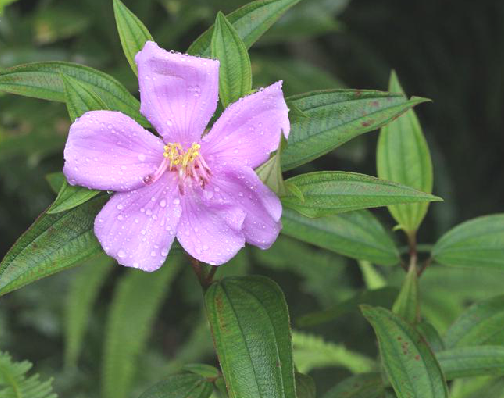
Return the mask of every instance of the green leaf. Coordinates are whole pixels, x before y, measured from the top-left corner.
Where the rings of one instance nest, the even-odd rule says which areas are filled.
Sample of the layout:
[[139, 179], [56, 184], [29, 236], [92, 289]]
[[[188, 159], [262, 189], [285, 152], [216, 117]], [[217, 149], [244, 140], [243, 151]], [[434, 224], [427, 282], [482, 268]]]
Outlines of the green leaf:
[[93, 230], [95, 216], [99, 212], [108, 197], [100, 196], [89, 201], [79, 207], [67, 212], [54, 214], [43, 213], [34, 223], [18, 240], [8, 252], [0, 264], [0, 296], [44, 277], [74, 266], [86, 259], [101, 252], [101, 247], [95, 237]]
[[213, 366], [205, 364], [188, 364], [183, 367], [183, 370], [189, 372], [197, 374], [203, 377], [210, 378], [218, 378], [220, 374], [218, 370], [218, 369]]
[[500, 376], [504, 375], [504, 346], [482, 346], [480, 347], [459, 347], [437, 353], [436, 356], [447, 380], [464, 377], [492, 375], [496, 376]]
[[425, 339], [433, 351], [436, 352], [445, 350], [445, 344], [443, 340], [436, 329], [435, 329], [433, 325], [428, 322], [424, 320], [419, 322], [419, 323], [415, 325], [416, 328], [419, 332]]
[[368, 306], [361, 306], [363, 314], [372, 325], [378, 338], [379, 345], [383, 363], [386, 372], [398, 398], [448, 398], [448, 392], [445, 380], [440, 367], [428, 345], [422, 337], [413, 327], [391, 312], [383, 308], [375, 308]]
[[77, 186], [73, 186], [68, 184], [65, 179], [57, 197], [53, 203], [46, 212], [49, 214], [54, 214], [66, 211], [76, 207], [88, 201], [100, 193], [100, 191], [93, 190]]
[[208, 318], [211, 326], [214, 342], [228, 390], [230, 398], [282, 397], [288, 398], [295, 397], [294, 372], [288, 310], [282, 291], [274, 282], [263, 276], [226, 278], [219, 282], [212, 284], [205, 294], [205, 300]]
[[303, 174], [286, 180], [301, 190], [304, 200], [300, 200], [297, 196], [288, 194], [282, 198], [282, 203], [287, 207], [294, 209], [304, 215], [313, 218], [331, 214], [335, 214], [368, 208], [384, 206], [392, 204], [425, 201], [436, 201], [441, 199], [405, 186], [362, 174], [349, 172], [324, 171]]
[[[254, 1], [242, 7], [227, 15], [226, 17], [236, 30], [239, 36], [243, 41], [248, 49], [292, 6], [301, 0], [261, 0], [259, 1]], [[203, 57], [210, 57], [211, 53], [211, 43], [214, 27], [212, 26], [193, 42], [186, 53]]]
[[399, 261], [399, 256], [396, 246], [388, 234], [376, 218], [369, 211], [360, 211], [345, 213], [338, 215], [332, 215], [316, 219], [308, 218], [284, 207], [282, 215], [282, 233], [298, 239], [352, 258], [366, 260], [376, 264], [385, 265], [396, 265]]
[[[156, 384], [143, 393], [139, 398], [206, 398], [210, 397], [213, 391], [213, 385], [205, 377], [192, 373], [183, 373], [171, 376], [165, 380]], [[117, 394], [115, 397], [120, 398]]]
[[46, 180], [48, 181], [49, 185], [53, 191], [53, 192], [58, 193], [61, 189], [61, 188], [66, 181], [64, 174], [61, 172], [54, 172], [46, 175]]
[[433, 258], [438, 262], [445, 265], [480, 268], [488, 268], [504, 270], [504, 214], [497, 214], [479, 217], [463, 223], [454, 228], [441, 237], [435, 245], [432, 251]]
[[296, 387], [296, 398], [316, 398], [316, 388], [315, 384], [313, 380], [310, 376], [297, 372], [295, 373]]
[[20, 362], [13, 362], [9, 354], [4, 352], [0, 352], [0, 396], [4, 398], [58, 398], [52, 391], [52, 380], [44, 381], [40, 381], [37, 374], [27, 377], [26, 374], [32, 367], [31, 363], [26, 361]]
[[67, 366], [76, 366], [79, 354], [82, 348], [82, 342], [88, 326], [89, 319], [93, 305], [97, 298], [101, 287], [112, 268], [113, 260], [107, 256], [102, 254], [86, 262], [79, 270], [71, 282], [70, 290], [66, 302], [65, 333], [65, 361]]
[[500, 295], [480, 302], [473, 305], [460, 316], [449, 328], [445, 336], [445, 343], [448, 348], [482, 345], [504, 344], [504, 295]]
[[296, 367], [300, 372], [307, 373], [314, 369], [338, 366], [343, 367], [354, 373], [364, 372], [372, 370], [376, 367], [375, 362], [369, 358], [361, 354], [348, 350], [344, 346], [325, 341], [319, 337], [295, 331], [292, 335], [294, 351], [293, 352]]
[[3, 13], [4, 7], [17, 0], [0, 0], [0, 15], [4, 14]]
[[331, 308], [321, 311], [309, 313], [299, 318], [296, 323], [300, 327], [309, 327], [318, 325], [332, 321], [350, 312], [358, 310], [359, 306], [363, 304], [371, 304], [383, 307], [391, 307], [393, 304], [398, 292], [396, 288], [384, 287], [383, 288], [363, 291]]
[[88, 111], [99, 110], [107, 110], [108, 108], [99, 96], [93, 91], [93, 87], [89, 84], [68, 76], [61, 74], [61, 78], [63, 82], [64, 86], [67, 109], [73, 123], [73, 121]]
[[384, 277], [372, 264], [367, 261], [362, 260], [358, 262], [361, 270], [364, 282], [367, 289], [377, 289], [385, 287], [387, 283]]
[[137, 366], [137, 358], [144, 348], [152, 328], [153, 323], [160, 307], [170, 288], [170, 283], [176, 275], [180, 262], [170, 255], [162, 268], [154, 273], [149, 273], [138, 270], [129, 270], [122, 278], [115, 290], [107, 321], [104, 345], [102, 398], [124, 398], [130, 396], [130, 391]]
[[142, 22], [119, 0], [113, 0], [113, 9], [119, 35], [124, 53], [132, 69], [136, 75], [138, 74], [135, 60], [135, 56], [144, 46], [147, 41], [153, 41], [151, 34]]
[[420, 316], [420, 310], [418, 294], [418, 275], [417, 268], [415, 265], [411, 266], [404, 280], [401, 290], [393, 307], [392, 311], [404, 320], [412, 324], [418, 323]]
[[[428, 146], [423, 134], [422, 129], [415, 112], [411, 109], [406, 112], [394, 121], [381, 128], [377, 148], [377, 163], [378, 177], [405, 185], [427, 193], [432, 193], [433, 177], [432, 164]], [[427, 211], [429, 205], [428, 201], [420, 203], [389, 206], [389, 210], [401, 228], [408, 232], [416, 231], [420, 225]], [[389, 84], [389, 92], [404, 94], [395, 72], [392, 72]]]
[[348, 378], [334, 387], [325, 394], [322, 398], [382, 398], [385, 391], [385, 389], [379, 373], [363, 373]]
[[140, 105], [138, 100], [130, 94], [124, 86], [108, 74], [89, 67], [77, 64], [64, 62], [46, 62], [42, 63], [33, 63], [21, 65], [0, 71], [0, 91], [54, 101], [66, 102], [64, 85], [60, 76], [63, 75], [72, 77], [80, 82], [87, 83], [100, 98], [111, 110], [120, 111], [130, 116], [146, 128], [151, 126], [139, 111]]
[[256, 169], [256, 173], [263, 183], [267, 186], [280, 197], [285, 195], [289, 189], [294, 195], [299, 195], [294, 184], [286, 185], [282, 175], [281, 166], [281, 157], [282, 147], [286, 145], [285, 137], [282, 135], [277, 152], [266, 162]]
[[223, 107], [227, 109], [228, 105], [249, 94], [252, 88], [252, 73], [250, 61], [247, 49], [234, 27], [226, 18], [223, 13], [219, 12], [214, 26], [211, 44], [211, 57], [220, 60], [219, 79], [219, 94]]
[[289, 137], [289, 144], [284, 153], [282, 160], [282, 169], [285, 171], [309, 162], [329, 152], [350, 140], [364, 133], [375, 130], [397, 117], [414, 106], [428, 100], [421, 98], [413, 97], [408, 100], [404, 95], [368, 90], [329, 90], [325, 91], [315, 91], [287, 98], [289, 104], [293, 104], [309, 117], [291, 121], [291, 129]]

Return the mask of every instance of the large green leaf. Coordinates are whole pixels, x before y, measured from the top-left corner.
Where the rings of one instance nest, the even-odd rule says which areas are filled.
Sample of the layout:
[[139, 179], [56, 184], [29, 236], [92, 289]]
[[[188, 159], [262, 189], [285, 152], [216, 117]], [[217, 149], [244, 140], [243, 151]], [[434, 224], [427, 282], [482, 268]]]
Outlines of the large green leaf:
[[450, 348], [466, 346], [472, 346], [488, 344], [504, 344], [504, 295], [500, 295], [480, 302], [473, 305], [466, 311], [451, 325], [446, 334], [444, 340], [447, 347]]
[[130, 391], [137, 366], [137, 357], [144, 347], [151, 331], [153, 322], [162, 303], [170, 288], [170, 283], [178, 270], [180, 262], [170, 255], [162, 268], [154, 273], [149, 273], [138, 270], [129, 270], [122, 278], [115, 291], [114, 296], [107, 319], [106, 332], [104, 344], [102, 398], [126, 398], [130, 395]]
[[205, 295], [207, 314], [211, 327], [216, 349], [229, 393], [229, 398], [255, 398], [259, 397], [280, 398], [290, 398], [295, 397], [294, 371], [288, 310], [282, 291], [273, 281], [263, 277], [235, 277], [225, 279], [210, 286]]
[[448, 392], [446, 384], [441, 368], [425, 340], [413, 327], [391, 312], [383, 308], [362, 306], [362, 313], [372, 325], [378, 338], [380, 352], [385, 370], [398, 398], [448, 398]]
[[146, 42], [153, 39], [150, 33], [143, 23], [123, 4], [121, 0], [113, 0], [113, 6], [114, 14], [116, 21], [118, 31], [124, 53], [134, 73], [137, 74], [137, 66], [135, 62], [135, 55], [142, 49]]
[[[251, 47], [288, 9], [301, 0], [258, 0], [250, 3], [225, 16], [234, 27], [247, 48]], [[187, 52], [192, 55], [196, 55], [204, 57], [210, 57], [211, 53], [211, 43], [214, 27], [212, 26], [206, 31], [196, 40], [192, 43]]]
[[34, 223], [18, 240], [6, 255], [0, 264], [0, 295], [4, 294], [44, 277], [71, 267], [100, 252], [101, 248], [93, 232], [94, 219], [108, 197], [102, 196], [93, 199], [79, 207], [67, 212], [55, 214], [48, 214], [44, 212]]
[[432, 251], [433, 258], [438, 262], [445, 265], [481, 268], [491, 268], [504, 270], [504, 214], [497, 214], [479, 217], [463, 223], [454, 228], [441, 237], [435, 245]]
[[71, 284], [66, 302], [65, 332], [65, 361], [68, 366], [75, 366], [82, 347], [83, 338], [87, 329], [93, 305], [107, 276], [112, 269], [113, 260], [104, 254], [97, 256], [83, 264], [74, 277]]
[[424, 98], [412, 98], [408, 100], [405, 96], [378, 91], [342, 90], [330, 90], [326, 91], [316, 91], [294, 96], [287, 99], [289, 105], [294, 105], [308, 117], [291, 121], [291, 129], [289, 137], [289, 144], [283, 154], [282, 161], [282, 170], [288, 170], [308, 162], [323, 155], [359, 135], [376, 129], [384, 125], [419, 103], [426, 102]]
[[[432, 193], [433, 177], [432, 164], [428, 146], [423, 134], [421, 127], [415, 112], [411, 109], [403, 114], [396, 120], [382, 127], [377, 146], [377, 163], [378, 177], [405, 185], [427, 193]], [[406, 204], [389, 206], [389, 210], [402, 229], [411, 232], [417, 230], [427, 211], [429, 202], [420, 202], [422, 203]], [[389, 83], [389, 91], [393, 93], [404, 93], [395, 73], [393, 71]]]
[[223, 107], [227, 108], [229, 104], [234, 102], [250, 93], [252, 88], [252, 74], [251, 65], [247, 49], [234, 27], [221, 12], [219, 12], [214, 27], [211, 45], [211, 55], [220, 61], [219, 76], [219, 94]]
[[393, 265], [399, 263], [399, 254], [393, 241], [377, 219], [368, 211], [359, 211], [327, 216], [316, 219], [308, 218], [290, 209], [284, 208], [282, 216], [283, 233], [287, 235], [349, 257], [366, 260], [381, 265]]
[[459, 347], [437, 353], [436, 357], [445, 375], [447, 380], [464, 377], [491, 375], [499, 376], [504, 375], [504, 346], [481, 346], [479, 347]]
[[62, 62], [45, 62], [43, 63], [33, 63], [21, 65], [0, 71], [0, 91], [54, 101], [66, 102], [64, 85], [61, 78], [62, 74], [74, 78], [80, 82], [87, 83], [100, 98], [111, 110], [120, 111], [130, 116], [145, 127], [151, 126], [139, 111], [139, 101], [131, 95], [123, 85], [109, 75], [95, 69], [78, 64]]
[[100, 191], [93, 190], [77, 186], [73, 186], [68, 184], [65, 179], [63, 185], [61, 188], [56, 199], [47, 211], [48, 214], [53, 214], [58, 213], [69, 210], [78, 206], [88, 201], [100, 193]]
[[362, 174], [350, 172], [323, 171], [303, 174], [286, 180], [301, 190], [302, 196], [288, 194], [282, 197], [282, 202], [285, 206], [296, 210], [307, 217], [320, 217], [326, 215], [335, 214], [368, 208], [384, 206], [392, 204], [425, 201], [436, 201], [441, 199], [405, 186]]
[[213, 385], [206, 378], [196, 374], [188, 372], [170, 376], [165, 380], [156, 384], [143, 393], [139, 398], [206, 398], [210, 397], [213, 391]]
[[334, 387], [325, 394], [322, 398], [382, 398], [384, 394], [385, 390], [380, 373], [363, 373], [348, 378]]
[[71, 120], [73, 121], [88, 111], [101, 110], [105, 110], [109, 109], [100, 97], [93, 91], [93, 86], [89, 84], [66, 75], [62, 74], [61, 77], [64, 87], [67, 109]]

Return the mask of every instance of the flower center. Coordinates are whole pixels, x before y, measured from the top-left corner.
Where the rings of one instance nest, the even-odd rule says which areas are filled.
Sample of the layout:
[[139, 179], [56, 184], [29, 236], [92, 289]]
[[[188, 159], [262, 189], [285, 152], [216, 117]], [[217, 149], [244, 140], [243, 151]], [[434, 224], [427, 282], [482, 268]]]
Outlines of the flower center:
[[204, 188], [211, 175], [210, 169], [199, 151], [201, 147], [199, 143], [194, 143], [186, 152], [180, 143], [168, 143], [164, 148], [163, 156], [164, 158], [157, 170], [152, 174], [144, 178], [145, 184], [151, 184], [159, 179], [165, 171], [173, 172], [177, 172], [179, 179], [178, 185], [180, 193], [184, 195], [185, 187], [191, 187], [195, 184]]

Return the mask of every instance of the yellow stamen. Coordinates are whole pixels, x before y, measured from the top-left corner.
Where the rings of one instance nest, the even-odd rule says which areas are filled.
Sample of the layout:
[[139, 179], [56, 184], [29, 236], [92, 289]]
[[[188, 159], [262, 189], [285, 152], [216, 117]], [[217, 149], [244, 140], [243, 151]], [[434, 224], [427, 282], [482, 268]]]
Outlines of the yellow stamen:
[[177, 166], [181, 163], [183, 170], [198, 157], [199, 153], [200, 145], [194, 142], [191, 147], [185, 153], [180, 143], [170, 143], [164, 146], [164, 150], [163, 157], [170, 159], [170, 167]]

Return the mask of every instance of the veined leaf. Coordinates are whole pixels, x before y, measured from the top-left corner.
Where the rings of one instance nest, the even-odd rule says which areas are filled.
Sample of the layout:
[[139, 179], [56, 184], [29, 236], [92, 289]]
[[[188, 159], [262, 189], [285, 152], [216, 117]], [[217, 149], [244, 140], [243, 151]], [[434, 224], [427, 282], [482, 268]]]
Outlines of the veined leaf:
[[65, 179], [56, 199], [46, 212], [49, 214], [54, 214], [69, 210], [78, 206], [88, 201], [100, 193], [100, 191], [93, 190], [77, 186], [69, 185]]
[[[234, 27], [247, 48], [250, 48], [287, 10], [301, 0], [262, 0], [258, 1], [254, 1], [225, 16]], [[214, 27], [212, 26], [193, 42], [187, 52], [192, 55], [197, 55], [203, 57], [209, 57], [211, 53], [211, 43]]]
[[219, 94], [223, 107], [227, 109], [228, 105], [249, 94], [252, 88], [252, 73], [250, 61], [247, 49], [234, 27], [221, 12], [219, 12], [214, 26], [211, 44], [211, 55], [220, 61], [219, 78]]
[[148, 273], [137, 270], [128, 270], [116, 288], [107, 319], [106, 334], [104, 344], [102, 398], [124, 398], [129, 396], [137, 363], [137, 356], [142, 350], [152, 329], [152, 324], [159, 309], [170, 288], [170, 283], [177, 271], [180, 263], [170, 255], [162, 268], [154, 273]]
[[211, 396], [213, 391], [213, 384], [204, 377], [193, 373], [180, 373], [182, 374], [173, 375], [163, 381], [156, 384], [143, 393], [139, 398], [207, 398]]
[[376, 264], [385, 265], [393, 265], [399, 263], [399, 256], [396, 246], [388, 234], [376, 218], [370, 213], [366, 211], [359, 211], [327, 216], [316, 219], [308, 218], [292, 210], [284, 208], [282, 216], [283, 233], [287, 235], [349, 257], [366, 260]]
[[375, 130], [397, 117], [414, 106], [428, 100], [415, 97], [408, 99], [403, 95], [377, 91], [365, 90], [329, 90], [325, 91], [315, 91], [286, 98], [288, 103], [294, 105], [307, 115], [307, 118], [299, 119], [292, 121], [288, 144], [282, 158], [282, 167], [284, 171], [297, 167], [321, 156], [363, 133]]
[[464, 377], [492, 375], [497, 376], [504, 375], [504, 346], [480, 346], [478, 347], [458, 347], [450, 350], [438, 352], [436, 356], [447, 380]]
[[230, 398], [248, 398], [267, 397], [288, 398], [295, 397], [294, 372], [288, 310], [282, 291], [275, 283], [265, 277], [235, 277], [225, 279], [210, 286], [205, 295], [207, 314], [211, 326], [214, 342], [228, 390]]
[[463, 223], [457, 226], [442, 236], [435, 245], [432, 251], [433, 258], [438, 262], [445, 265], [481, 268], [491, 268], [504, 270], [504, 214], [497, 214], [479, 217]]
[[124, 53], [132, 69], [136, 75], [138, 74], [135, 60], [135, 56], [143, 47], [148, 40], [152, 41], [153, 39], [150, 33], [143, 23], [123, 4], [121, 0], [113, 0], [113, 6], [114, 14], [116, 21], [118, 31]]
[[439, 334], [439, 332], [435, 329], [433, 325], [426, 321], [424, 319], [415, 325], [416, 328], [419, 332], [425, 339], [431, 348], [433, 352], [437, 352], [445, 350], [445, 343]]
[[282, 198], [282, 203], [308, 217], [318, 217], [368, 208], [378, 207], [392, 204], [425, 201], [436, 201], [442, 199], [405, 186], [362, 174], [349, 172], [322, 171], [303, 174], [286, 180], [301, 190], [303, 198], [302, 200], [296, 196], [288, 194]]
[[[423, 134], [422, 129], [414, 110], [410, 109], [394, 121], [381, 128], [377, 148], [377, 163], [378, 177], [405, 185], [427, 193], [432, 193], [433, 177], [432, 164], [428, 146]], [[416, 231], [421, 223], [428, 209], [429, 202], [388, 206], [389, 210], [402, 229], [409, 232]], [[389, 92], [404, 94], [395, 72], [392, 72], [389, 84]]]
[[21, 65], [0, 71], [0, 91], [5, 91], [10, 93], [54, 101], [66, 102], [63, 80], [60, 78], [61, 74], [72, 77], [80, 82], [87, 83], [93, 90], [110, 109], [122, 112], [130, 116], [145, 127], [151, 126], [139, 111], [140, 105], [137, 99], [131, 95], [123, 85], [107, 74], [92, 68], [78, 64], [63, 62], [46, 62], [42, 63], [33, 63]]
[[62, 74], [61, 77], [64, 87], [67, 109], [71, 119], [73, 121], [88, 111], [99, 110], [106, 110], [109, 108], [93, 90], [93, 86], [87, 83], [78, 80], [69, 76]]
[[386, 309], [367, 306], [361, 306], [363, 314], [372, 325], [378, 338], [381, 356], [385, 370], [398, 398], [448, 398], [448, 392], [445, 380], [439, 364], [424, 339], [414, 328], [394, 314]]
[[300, 372], [307, 373], [314, 369], [337, 366], [346, 368], [354, 373], [364, 372], [372, 370], [376, 367], [375, 361], [361, 354], [348, 350], [344, 346], [324, 341], [322, 338], [300, 332], [294, 332], [292, 335], [294, 360], [297, 368]]
[[94, 234], [93, 229], [95, 216], [99, 212], [108, 197], [102, 196], [93, 199], [79, 207], [67, 212], [55, 214], [43, 213], [34, 223], [18, 240], [8, 252], [0, 264], [0, 296], [44, 277], [74, 266], [100, 252], [101, 248]]
[[334, 387], [323, 396], [323, 398], [382, 398], [385, 392], [385, 388], [382, 381], [380, 373], [363, 373], [348, 378]]
[[363, 291], [358, 293], [353, 297], [342, 302], [331, 308], [324, 310], [307, 314], [300, 317], [296, 323], [299, 327], [308, 327], [317, 325], [332, 321], [347, 313], [358, 310], [359, 306], [363, 304], [366, 304], [384, 307], [391, 307], [397, 295], [398, 291], [396, 288], [384, 287], [383, 288]]
[[449, 328], [445, 336], [445, 343], [448, 348], [494, 344], [504, 344], [504, 295], [500, 295], [480, 302], [473, 305], [460, 316]]
[[81, 350], [83, 338], [85, 334], [93, 305], [106, 278], [111, 269], [113, 259], [103, 254], [101, 254], [86, 262], [79, 270], [73, 279], [69, 291], [69, 295], [66, 301], [66, 313], [65, 322], [66, 326], [65, 341], [65, 361], [68, 366], [76, 366], [78, 357]]
[[420, 313], [420, 309], [418, 295], [418, 278], [417, 267], [411, 265], [403, 282], [402, 288], [392, 309], [393, 312], [398, 315], [404, 320], [408, 321], [409, 323], [414, 324], [419, 321]]

